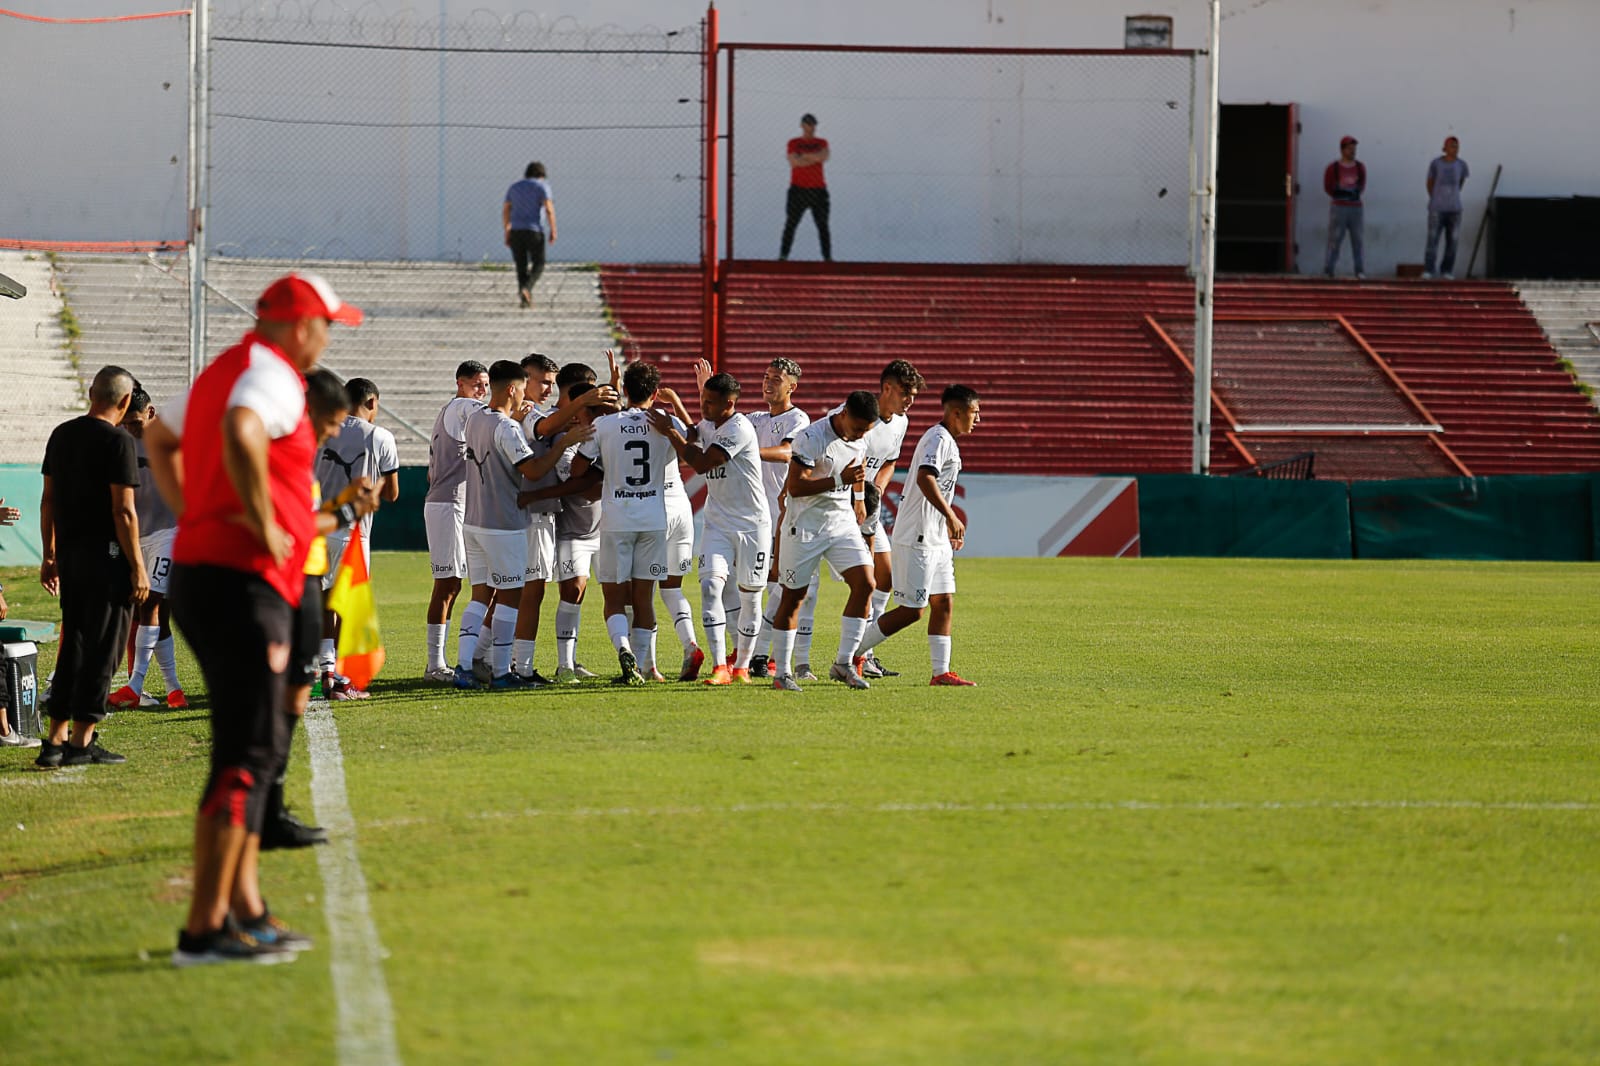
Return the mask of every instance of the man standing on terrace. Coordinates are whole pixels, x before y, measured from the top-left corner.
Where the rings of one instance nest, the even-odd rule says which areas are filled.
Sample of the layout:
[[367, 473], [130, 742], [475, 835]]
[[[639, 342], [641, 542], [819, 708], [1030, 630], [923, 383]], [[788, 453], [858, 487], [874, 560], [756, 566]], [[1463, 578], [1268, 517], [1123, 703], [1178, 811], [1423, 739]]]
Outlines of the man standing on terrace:
[[780, 249], [780, 260], [788, 260], [798, 223], [808, 209], [817, 227], [823, 261], [831, 261], [831, 237], [829, 227], [830, 199], [824, 176], [824, 165], [830, 158], [828, 142], [815, 136], [817, 118], [808, 112], [801, 119], [802, 136], [788, 141], [786, 153], [791, 170], [791, 181], [787, 198], [787, 216]]

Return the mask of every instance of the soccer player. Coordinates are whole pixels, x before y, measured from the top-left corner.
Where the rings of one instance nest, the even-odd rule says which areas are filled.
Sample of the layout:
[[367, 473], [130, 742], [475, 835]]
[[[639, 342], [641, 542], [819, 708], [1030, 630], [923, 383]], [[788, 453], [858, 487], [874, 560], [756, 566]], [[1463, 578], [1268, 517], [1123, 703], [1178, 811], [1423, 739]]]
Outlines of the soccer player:
[[[641, 361], [628, 366], [622, 381], [628, 408], [595, 420], [593, 439], [583, 444], [572, 464], [572, 477], [581, 479], [593, 466], [602, 469], [600, 540], [596, 570], [602, 585], [608, 634], [618, 654], [622, 684], [644, 685], [641, 661], [653, 665], [656, 631], [653, 599], [656, 583], [667, 574], [667, 467], [677, 462], [675, 450], [656, 424], [670, 417], [648, 409], [659, 399], [660, 375], [655, 365]], [[634, 609], [631, 632], [626, 612], [629, 605]]]
[[[601, 480], [599, 468], [592, 468], [582, 479], [572, 476], [572, 463], [577, 453], [577, 445], [564, 452], [556, 467], [559, 485], [541, 492], [561, 501], [561, 508], [556, 517], [557, 565], [560, 582], [560, 602], [557, 609], [557, 670], [555, 680], [559, 683], [576, 683], [596, 676], [576, 661], [576, 644], [581, 621], [581, 608], [599, 541]], [[615, 413], [617, 406], [613, 402], [605, 405], [587, 406], [580, 417], [588, 424], [604, 414]], [[576, 380], [563, 391], [569, 400], [596, 390], [591, 381]]]
[[[680, 460], [705, 477], [707, 491], [699, 566], [702, 595], [702, 619], [715, 668], [706, 684], [721, 685], [737, 680], [749, 682], [749, 664], [754, 645], [771, 541], [771, 524], [761, 472], [760, 447], [754, 427], [735, 409], [741, 389], [737, 380], [725, 373], [705, 377], [700, 398], [703, 420], [693, 430], [694, 443], [672, 426], [665, 428]], [[739, 631], [733, 669], [726, 664], [726, 617], [722, 599], [731, 574], [740, 594], [740, 617], [748, 621]], [[697, 379], [711, 368], [703, 359], [697, 367]]]
[[775, 618], [776, 690], [801, 691], [791, 665], [800, 604], [825, 559], [849, 586], [849, 595], [842, 616], [839, 650], [828, 676], [858, 690], [871, 687], [854, 666], [855, 652], [866, 629], [873, 585], [871, 561], [852, 503], [853, 492], [866, 481], [861, 439], [878, 419], [877, 399], [871, 392], [851, 392], [842, 408], [822, 421], [811, 424], [795, 436], [786, 488], [788, 503], [781, 521], [779, 563], [783, 593]]
[[[334, 500], [362, 477], [379, 487], [382, 501], [393, 502], [399, 498], [399, 453], [393, 433], [375, 423], [380, 395], [377, 386], [369, 379], [358, 377], [345, 382], [350, 411], [337, 434], [320, 448], [315, 469], [322, 499]], [[367, 697], [336, 672], [339, 619], [334, 612], [325, 608], [320, 655], [322, 691], [331, 700], [361, 699]], [[323, 577], [323, 592], [331, 588], [350, 537], [348, 528], [327, 535], [328, 568]], [[370, 512], [360, 519], [358, 529], [370, 553], [373, 517]]]
[[[875, 620], [887, 607], [892, 586], [890, 541], [881, 524], [881, 500], [892, 479], [908, 426], [907, 414], [925, 383], [924, 378], [909, 361], [894, 360], [880, 373], [879, 419], [864, 437], [866, 481], [856, 496], [864, 513], [861, 530], [873, 553], [875, 590], [872, 594], [870, 619]], [[899, 676], [878, 663], [875, 656], [869, 656], [861, 673], [866, 677]]]
[[[139, 523], [141, 549], [150, 583], [150, 593], [135, 611], [135, 625], [128, 683], [108, 698], [108, 704], [114, 708], [162, 706], [164, 702], [144, 693], [144, 684], [152, 657], [158, 662], [167, 689], [164, 705], [177, 710], [188, 706], [178, 678], [175, 643], [170, 626], [170, 611], [165, 605], [171, 568], [171, 548], [176, 529], [176, 517], [163, 501], [152, 477], [141, 473], [139, 486], [134, 489], [134, 501]], [[121, 426], [134, 437], [138, 469], [147, 471], [149, 464], [143, 440], [145, 423], [155, 420], [156, 411], [147, 392], [136, 386]]]
[[[683, 654], [678, 681], [695, 681], [706, 656], [695, 639], [692, 610], [682, 589], [683, 581], [694, 565], [694, 513], [678, 465], [675, 460], [666, 466], [665, 496], [668, 516], [667, 539], [667, 574], [659, 584], [661, 599], [668, 609]], [[679, 433], [686, 433], [693, 420], [676, 391], [664, 386], [659, 390], [659, 399], [668, 404], [681, 425]], [[647, 678], [659, 681], [667, 680], [652, 663], [640, 665]]]
[[[527, 516], [517, 503], [524, 477], [535, 481], [554, 468], [564, 448], [588, 439], [593, 430], [581, 425], [566, 432], [546, 454], [536, 457], [513, 414], [522, 410], [528, 374], [519, 363], [501, 359], [489, 367], [490, 392], [487, 404], [468, 416], [465, 437], [468, 472], [464, 528], [472, 599], [463, 613], [454, 682], [457, 689], [477, 688], [472, 666], [478, 648], [488, 642], [491, 650], [491, 688], [520, 688], [524, 681], [511, 670], [518, 601], [527, 566]], [[489, 641], [484, 640], [483, 625], [487, 618]]]
[[424, 678], [435, 683], [453, 683], [454, 672], [446, 663], [445, 653], [450, 615], [467, 569], [463, 531], [466, 469], [464, 433], [467, 416], [481, 405], [489, 389], [488, 368], [480, 362], [468, 359], [456, 368], [456, 395], [443, 406], [436, 419], [430, 444], [428, 475], [429, 487], [424, 503], [424, 519], [433, 577], [433, 587], [426, 618], [427, 662]]
[[869, 626], [856, 654], [862, 656], [889, 636], [913, 624], [931, 607], [928, 634], [933, 686], [973, 686], [950, 668], [954, 585], [953, 553], [963, 546], [966, 526], [952, 507], [961, 463], [957, 439], [972, 432], [980, 421], [979, 395], [967, 386], [952, 384], [942, 394], [943, 418], [923, 435], [913, 454], [914, 483], [903, 495], [891, 538], [893, 543], [894, 597], [900, 603]]
[[[783, 493], [790, 462], [792, 440], [810, 421], [806, 412], [793, 404], [792, 398], [802, 374], [801, 366], [791, 360], [779, 357], [770, 363], [762, 378], [762, 398], [768, 409], [751, 415], [750, 420], [758, 435], [763, 483], [775, 537], [780, 527], [783, 510]], [[778, 565], [778, 542], [773, 540], [764, 608], [750, 670], [752, 678], [770, 677], [768, 652], [773, 638], [773, 618], [781, 598]]]

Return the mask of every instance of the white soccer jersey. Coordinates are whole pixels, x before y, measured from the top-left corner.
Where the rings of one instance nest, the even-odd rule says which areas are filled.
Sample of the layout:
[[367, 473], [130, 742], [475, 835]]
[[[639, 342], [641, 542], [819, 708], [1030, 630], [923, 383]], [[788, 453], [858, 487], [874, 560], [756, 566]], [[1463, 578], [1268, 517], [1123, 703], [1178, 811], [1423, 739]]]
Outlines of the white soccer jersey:
[[[394, 436], [389, 430], [351, 414], [346, 418], [339, 431], [319, 450], [315, 468], [322, 499], [333, 500], [358, 477], [366, 477], [375, 485], [400, 468], [398, 449]], [[369, 513], [359, 520], [362, 534], [369, 542], [374, 515]]]
[[464, 524], [465, 528], [507, 531], [524, 531], [528, 524], [526, 513], [517, 507], [517, 497], [524, 480], [516, 466], [532, 456], [526, 437], [517, 422], [500, 411], [482, 405], [468, 420], [466, 431], [466, 458], [469, 464]]
[[882, 467], [886, 465], [893, 466], [898, 460], [909, 424], [907, 416], [899, 413], [886, 420], [878, 419], [863, 437], [861, 442], [865, 458], [866, 481], [873, 481]]
[[[524, 434], [535, 457], [544, 457], [555, 444], [556, 437], [540, 437], [536, 431], [537, 422], [552, 413], [553, 409], [544, 409], [535, 404], [521, 423]], [[531, 491], [553, 487], [560, 481], [556, 468], [553, 467], [537, 480], [524, 479], [523, 491]], [[533, 500], [524, 510], [529, 515], [558, 513], [561, 509], [561, 499]]]
[[940, 492], [954, 506], [956, 486], [962, 463], [956, 439], [940, 422], [931, 427], [922, 437], [914, 451], [890, 541], [897, 547], [950, 549], [946, 518], [932, 505], [915, 481], [924, 466], [934, 468]]
[[465, 429], [468, 416], [485, 405], [479, 399], [457, 396], [446, 403], [437, 416], [430, 442], [428, 471], [429, 487], [425, 502], [447, 502], [464, 504], [467, 467], [465, 456]]
[[[778, 447], [787, 442], [808, 425], [810, 420], [806, 412], [797, 407], [792, 407], [776, 416], [764, 411], [750, 415], [749, 419], [757, 434], [759, 448]], [[770, 517], [775, 524], [779, 516], [781, 496], [788, 472], [788, 464], [763, 462], [760, 468]]]
[[[862, 463], [863, 451], [861, 441], [847, 442], [834, 432], [832, 417], [808, 425], [793, 438], [792, 461], [807, 469], [809, 477], [835, 477], [848, 466]], [[784, 522], [806, 530], [819, 531], [836, 526], [852, 530], [856, 529], [851, 486], [837, 486], [824, 492], [790, 499]]]
[[771, 525], [756, 431], [748, 418], [736, 413], [719, 426], [706, 419], [697, 425], [698, 442], [703, 449], [720, 448], [729, 456], [729, 460], [704, 474], [707, 490], [704, 517], [707, 525], [729, 531], [747, 531]]
[[631, 408], [603, 416], [594, 421], [594, 437], [580, 446], [579, 453], [601, 468], [603, 473], [600, 529], [605, 532], [665, 530], [668, 526], [666, 492], [669, 465], [675, 467], [678, 460], [670, 440], [650, 426], [645, 409]]

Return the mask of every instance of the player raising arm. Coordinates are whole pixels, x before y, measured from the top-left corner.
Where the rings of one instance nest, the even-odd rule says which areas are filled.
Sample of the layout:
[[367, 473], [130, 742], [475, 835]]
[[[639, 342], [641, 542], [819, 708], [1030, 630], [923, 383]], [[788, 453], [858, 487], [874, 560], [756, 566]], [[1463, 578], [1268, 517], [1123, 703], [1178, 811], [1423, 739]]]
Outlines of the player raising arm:
[[966, 527], [952, 506], [961, 463], [957, 439], [972, 432], [979, 422], [979, 397], [973, 389], [958, 384], [947, 387], [942, 394], [943, 416], [920, 440], [913, 456], [914, 485], [904, 494], [892, 534], [894, 597], [899, 604], [870, 625], [856, 653], [858, 670], [863, 655], [888, 637], [918, 621], [931, 606], [928, 631], [933, 686], [973, 686], [950, 669], [954, 588], [953, 552], [962, 548]]

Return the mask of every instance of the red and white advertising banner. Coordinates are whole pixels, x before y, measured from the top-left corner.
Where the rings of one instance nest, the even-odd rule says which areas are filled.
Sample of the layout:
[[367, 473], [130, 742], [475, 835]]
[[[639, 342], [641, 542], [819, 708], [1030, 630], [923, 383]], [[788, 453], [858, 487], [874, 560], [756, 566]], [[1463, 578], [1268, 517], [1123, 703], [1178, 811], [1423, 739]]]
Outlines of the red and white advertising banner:
[[[956, 511], [968, 527], [962, 557], [1042, 557], [1073, 556], [1139, 557], [1140, 551], [1137, 481], [1133, 478], [1054, 477], [964, 474], [957, 485]], [[895, 479], [884, 499], [886, 522], [895, 513], [904, 486], [903, 479]], [[686, 485], [697, 511], [704, 499], [704, 482], [693, 476]]]

